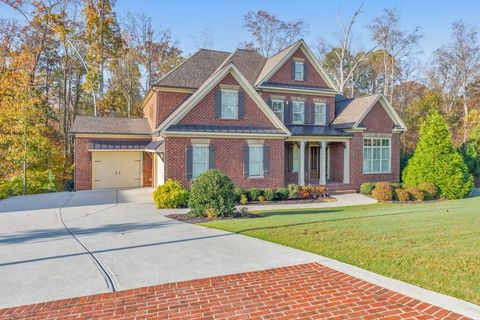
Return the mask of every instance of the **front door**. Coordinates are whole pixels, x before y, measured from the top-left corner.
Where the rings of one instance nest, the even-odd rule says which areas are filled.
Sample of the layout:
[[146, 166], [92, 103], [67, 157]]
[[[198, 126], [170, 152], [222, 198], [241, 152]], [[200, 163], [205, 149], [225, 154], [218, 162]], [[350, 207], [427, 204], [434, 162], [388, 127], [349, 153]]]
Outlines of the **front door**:
[[320, 159], [319, 155], [320, 147], [318, 146], [310, 146], [309, 157], [309, 178], [310, 180], [314, 180], [319, 179], [320, 175]]

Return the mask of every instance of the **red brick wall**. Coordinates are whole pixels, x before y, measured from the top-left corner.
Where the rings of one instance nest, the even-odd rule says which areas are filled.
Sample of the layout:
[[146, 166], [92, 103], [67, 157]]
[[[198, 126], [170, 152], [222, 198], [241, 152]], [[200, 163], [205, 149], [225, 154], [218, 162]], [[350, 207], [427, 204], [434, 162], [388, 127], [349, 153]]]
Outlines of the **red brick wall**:
[[328, 116], [327, 122], [330, 123], [335, 119], [334, 97], [329, 96], [315, 95], [296, 94], [284, 93], [280, 93], [264, 91], [260, 93], [261, 96], [267, 104], [270, 99], [272, 99], [272, 96], [277, 96], [285, 97], [285, 101], [292, 101], [292, 97], [306, 99], [306, 103], [310, 106], [314, 104], [314, 99], [318, 99], [327, 100]]
[[289, 162], [288, 155], [289, 149], [291, 149], [293, 144], [292, 142], [286, 142], [285, 145], [284, 153], [285, 161], [284, 159], [285, 173], [285, 185], [287, 185], [291, 183], [293, 183], [297, 184], [298, 182], [298, 172], [291, 172], [289, 171], [288, 160]]
[[90, 190], [92, 187], [92, 159], [91, 152], [88, 151], [89, 145], [89, 139], [85, 138], [74, 138], [74, 164], [75, 168], [74, 175], [74, 183], [76, 191], [83, 190]]
[[220, 89], [220, 84], [233, 85], [240, 85], [230, 73], [216, 86], [195, 106], [185, 116], [179, 123], [182, 124], [195, 124], [218, 125], [244, 126], [257, 127], [273, 128], [275, 127], [263, 112], [250, 97], [245, 91], [245, 100], [244, 119], [221, 119], [215, 117], [215, 91]]
[[[216, 152], [215, 157], [215, 167], [223, 172], [231, 178], [236, 186], [244, 188], [255, 187], [260, 188], [279, 187], [284, 185], [284, 140], [265, 140], [265, 144], [269, 145], [269, 174], [263, 178], [247, 178], [243, 176], [243, 146], [247, 144], [247, 141], [243, 139], [210, 139], [210, 144], [215, 145]], [[186, 146], [191, 143], [191, 138], [165, 138], [166, 148], [165, 177], [179, 181], [188, 187], [192, 181], [186, 180], [185, 159]]]
[[337, 142], [333, 142], [329, 144], [330, 154], [330, 180], [337, 182], [343, 182], [344, 158], [344, 147], [342, 143]]
[[[289, 60], [286, 61], [284, 65], [279, 68], [266, 82], [281, 83], [300, 85], [310, 86], [325, 87], [329, 87], [325, 81], [322, 78], [315, 68], [306, 57], [304, 53], [299, 49], [298, 49]], [[307, 81], [302, 81], [292, 80], [292, 60], [295, 58], [299, 58], [303, 59], [307, 65]]]
[[380, 133], [391, 134], [391, 173], [387, 174], [363, 174], [363, 141], [364, 133], [355, 133], [350, 146], [350, 173], [352, 185], [357, 188], [364, 182], [372, 182], [385, 181], [396, 182], [400, 181], [400, 133], [392, 133], [392, 129], [394, 128], [394, 123], [379, 102], [377, 103], [366, 116], [362, 123], [362, 124], [366, 129], [365, 133]]
[[156, 127], [156, 121], [155, 102], [156, 93], [153, 93], [153, 94], [150, 98], [146, 103], [143, 109], [143, 117], [148, 119], [149, 124], [151, 129], [157, 128]]
[[152, 158], [153, 153], [143, 152], [143, 162], [142, 167], [143, 173], [142, 171], [143, 177], [143, 187], [152, 187], [153, 185], [152, 176], [153, 178], [153, 156]]
[[159, 125], [175, 110], [186, 100], [187, 100], [191, 93], [167, 92], [160, 91], [156, 93], [157, 99], [156, 122], [155, 129]]

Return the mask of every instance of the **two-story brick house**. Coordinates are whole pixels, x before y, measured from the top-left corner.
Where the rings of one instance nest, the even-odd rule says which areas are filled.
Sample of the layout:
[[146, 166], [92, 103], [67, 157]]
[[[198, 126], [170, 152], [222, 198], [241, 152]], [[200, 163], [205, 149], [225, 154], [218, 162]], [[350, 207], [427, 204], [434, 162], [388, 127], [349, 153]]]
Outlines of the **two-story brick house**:
[[389, 102], [380, 94], [351, 99], [342, 97], [304, 41], [299, 41], [268, 59], [253, 51], [237, 50], [232, 53], [208, 50], [200, 50], [166, 75], [151, 88], [143, 101], [144, 119], [127, 119], [96, 117], [77, 117], [72, 130], [75, 138], [75, 190], [98, 188], [156, 186], [170, 178], [188, 185], [200, 174], [209, 168], [218, 168], [231, 178], [237, 187], [281, 187], [290, 183], [327, 185], [330, 190], [346, 190], [357, 189], [361, 183], [368, 181], [399, 181], [400, 169], [400, 136], [406, 127]]

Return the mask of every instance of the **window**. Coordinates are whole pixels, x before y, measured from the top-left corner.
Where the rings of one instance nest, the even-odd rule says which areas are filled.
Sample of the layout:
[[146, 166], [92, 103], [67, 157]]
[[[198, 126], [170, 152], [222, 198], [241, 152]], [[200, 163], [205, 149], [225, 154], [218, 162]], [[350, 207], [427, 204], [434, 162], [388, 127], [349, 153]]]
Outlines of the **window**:
[[236, 90], [226, 90], [222, 89], [221, 92], [221, 118], [226, 119], [238, 119], [238, 91]]
[[315, 103], [314, 106], [314, 124], [319, 125], [326, 125], [327, 115], [326, 111], [327, 113], [326, 103]]
[[297, 144], [294, 144], [293, 149], [293, 159], [292, 168], [292, 172], [298, 172], [299, 170], [299, 146], [298, 148]]
[[363, 157], [363, 173], [391, 173], [391, 165], [390, 161], [391, 157], [390, 140], [389, 138], [364, 138]]
[[279, 119], [283, 122], [284, 118], [284, 101], [282, 100], [272, 100], [271, 103], [271, 108], [272, 110]]
[[292, 123], [297, 124], [304, 124], [304, 120], [305, 112], [304, 113], [305, 103], [302, 101], [293, 101], [292, 114]]
[[295, 61], [294, 64], [294, 80], [304, 81], [304, 62], [299, 61]]
[[200, 175], [202, 173], [208, 169], [208, 155], [209, 151], [208, 146], [204, 145], [195, 145], [193, 146], [192, 147], [192, 178], [194, 179]]
[[252, 146], [249, 146], [249, 176], [263, 176], [263, 145], [254, 146], [250, 145]]

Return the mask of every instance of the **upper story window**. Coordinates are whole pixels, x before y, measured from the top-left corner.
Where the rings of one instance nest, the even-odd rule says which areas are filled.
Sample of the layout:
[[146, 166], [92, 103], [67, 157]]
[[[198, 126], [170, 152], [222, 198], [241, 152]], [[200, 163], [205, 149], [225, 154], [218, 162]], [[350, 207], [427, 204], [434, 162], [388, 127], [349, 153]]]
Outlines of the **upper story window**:
[[192, 148], [192, 178], [194, 179], [207, 170], [208, 170], [209, 166], [209, 150], [207, 145], [193, 145]]
[[301, 101], [293, 101], [292, 104], [292, 123], [295, 124], [304, 124], [305, 120], [305, 102]]
[[283, 122], [284, 120], [284, 101], [282, 100], [272, 100], [271, 103], [271, 108], [272, 110], [279, 119]]
[[319, 103], [314, 103], [314, 124], [319, 125], [326, 125], [327, 123], [327, 111], [326, 104], [325, 102], [321, 102]]
[[238, 119], [239, 94], [238, 90], [222, 89], [221, 92], [221, 118], [224, 119]]
[[294, 80], [297, 80], [302, 81], [305, 79], [304, 70], [305, 70], [304, 63], [303, 61], [295, 61], [294, 64]]
[[390, 138], [364, 138], [363, 153], [363, 173], [391, 173], [391, 157]]

